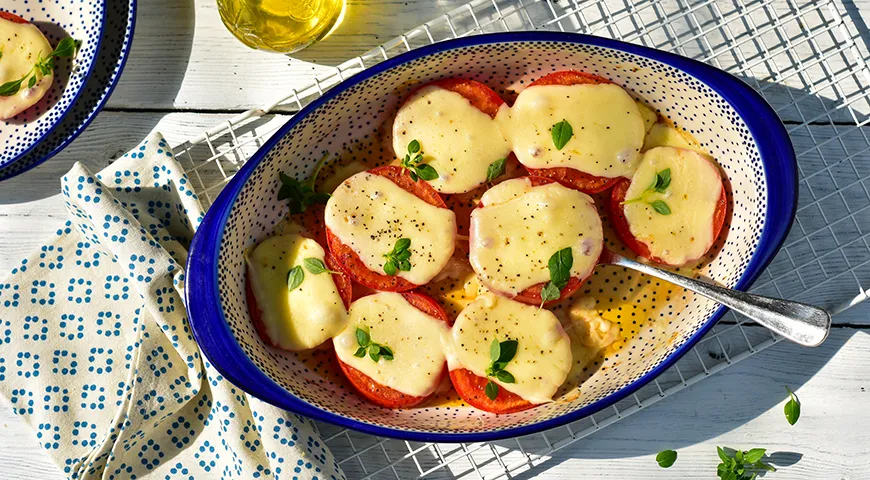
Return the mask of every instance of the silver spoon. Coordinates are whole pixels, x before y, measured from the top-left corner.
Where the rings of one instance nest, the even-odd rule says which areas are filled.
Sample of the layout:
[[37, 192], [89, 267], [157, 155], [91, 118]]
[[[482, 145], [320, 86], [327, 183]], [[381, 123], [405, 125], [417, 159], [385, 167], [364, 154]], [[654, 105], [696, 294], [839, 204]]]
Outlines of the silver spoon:
[[828, 335], [831, 324], [831, 317], [825, 310], [808, 304], [766, 297], [721, 287], [677, 274], [626, 258], [610, 251], [605, 251], [602, 255], [599, 263], [621, 266], [653, 276], [682, 287], [722, 304], [746, 316], [772, 331], [798, 344], [812, 347], [820, 345]]

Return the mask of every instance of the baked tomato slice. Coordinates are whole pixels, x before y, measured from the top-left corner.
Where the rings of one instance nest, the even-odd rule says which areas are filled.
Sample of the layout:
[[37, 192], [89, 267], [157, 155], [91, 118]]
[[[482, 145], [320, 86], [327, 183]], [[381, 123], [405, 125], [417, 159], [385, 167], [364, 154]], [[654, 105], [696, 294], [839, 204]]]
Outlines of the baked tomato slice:
[[[429, 396], [414, 396], [408, 395], [378, 383], [373, 379], [359, 370], [342, 361], [336, 356], [337, 362], [352, 386], [365, 398], [371, 402], [382, 407], [394, 409], [401, 408], [409, 408], [423, 403]], [[446, 323], [450, 327], [452, 323], [442, 306], [434, 298], [419, 292], [404, 292], [400, 294], [413, 306], [421, 311]], [[446, 362], [439, 380], [443, 378], [446, 367]]]
[[[343, 243], [326, 227], [326, 239], [330, 252], [334, 255], [341, 270], [348, 274], [353, 280], [366, 287], [380, 291], [400, 292], [414, 289], [418, 286], [398, 276], [390, 276], [370, 270], [352, 248]], [[383, 166], [368, 170], [368, 173], [379, 175], [391, 180], [400, 187], [431, 205], [446, 209], [446, 205], [438, 192], [433, 189], [426, 181], [413, 181], [405, 170], [398, 166]]]
[[469, 370], [462, 368], [449, 371], [450, 379], [458, 395], [468, 404], [478, 409], [497, 414], [513, 413], [532, 408], [534, 405], [504, 388], [499, 388], [498, 394], [494, 400], [489, 398], [485, 393], [485, 387], [488, 382], [487, 378], [477, 376]]
[[[541, 305], [542, 298], [541, 292], [548, 282], [543, 282], [527, 288], [516, 295], [513, 299], [517, 301], [531, 305]], [[586, 279], [582, 279], [575, 277], [571, 277], [566, 285], [560, 292], [559, 298], [545, 303], [544, 305], [551, 305], [559, 302], [574, 294], [583, 284]], [[553, 183], [556, 181], [547, 177], [529, 176], [529, 181], [533, 187]], [[481, 202], [477, 208], [483, 208], [486, 206]]]
[[13, 22], [13, 23], [26, 24], [31, 23], [19, 16], [12, 13], [0, 10], [0, 18]]
[[436, 86], [459, 94], [469, 100], [474, 107], [493, 118], [496, 116], [501, 105], [505, 103], [503, 99], [497, 93], [487, 86], [477, 81], [458, 78], [448, 78], [427, 83], [414, 89], [408, 97], [409, 99], [420, 89], [430, 86]]
[[[661, 259], [652, 255], [647, 245], [638, 239], [632, 234], [625, 215], [623, 202], [631, 183], [630, 179], [621, 179], [612, 191], [607, 207], [609, 220], [615, 232], [624, 245], [630, 249], [637, 255], [653, 262], [665, 265], [670, 265]], [[727, 200], [726, 191], [723, 184], [720, 196], [713, 215], [713, 236], [714, 242], [719, 236], [723, 227], [727, 213]]]
[[[262, 312], [258, 305], [247, 270], [246, 269], [245, 282], [246, 297], [249, 313], [254, 327], [261, 339], [267, 344], [273, 347], [281, 349], [268, 335], [262, 319]], [[352, 284], [349, 276], [343, 273], [332, 274], [332, 278], [346, 309], [349, 308], [352, 298]], [[339, 266], [331, 254], [328, 251], [325, 256], [325, 264], [329, 270], [340, 271]]]
[[[606, 190], [616, 184], [621, 179], [596, 176], [572, 168], [564, 167], [537, 169], [526, 167], [530, 175], [545, 177], [559, 182], [567, 187], [579, 190], [588, 194], [595, 194]], [[566, 85], [613, 83], [608, 79], [595, 75], [572, 70], [566, 70], [549, 74], [531, 83], [528, 87], [551, 85]]]

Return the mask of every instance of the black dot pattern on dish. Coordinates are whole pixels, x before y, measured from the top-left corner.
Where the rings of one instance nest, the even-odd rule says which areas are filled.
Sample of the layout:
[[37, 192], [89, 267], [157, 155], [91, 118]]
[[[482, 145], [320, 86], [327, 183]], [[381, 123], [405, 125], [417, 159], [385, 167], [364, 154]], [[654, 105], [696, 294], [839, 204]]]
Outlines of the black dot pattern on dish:
[[[309, 360], [266, 347], [258, 337], [248, 316], [244, 290], [244, 250], [267, 236], [288, 211], [285, 204], [276, 200], [279, 171], [306, 178], [323, 152], [337, 153], [379, 147], [377, 128], [391, 116], [399, 101], [416, 85], [440, 78], [459, 77], [474, 79], [489, 85], [509, 100], [530, 81], [557, 70], [576, 69], [609, 78], [649, 104], [677, 127], [688, 131], [717, 159], [731, 188], [728, 197], [731, 207], [723, 234], [696, 273], [726, 285], [734, 285], [745, 270], [763, 229], [767, 190], [760, 156], [743, 121], [723, 98], [695, 78], [667, 65], [605, 48], [553, 42], [520, 42], [503, 45], [470, 46], [431, 55], [388, 70], [343, 92], [307, 116], [286, 135], [256, 168], [231, 208], [219, 250], [219, 289], [224, 313], [239, 344], [256, 365], [291, 394], [321, 409], [362, 422], [409, 431], [448, 433], [491, 431], [528, 425], [559, 417], [609, 396], [646, 374], [681, 346], [707, 322], [717, 305], [662, 282], [614, 267], [600, 266], [579, 293], [594, 296], [604, 318], [618, 323], [623, 339], [585, 367], [586, 382], [552, 402], [518, 414], [495, 416], [463, 406], [422, 407], [397, 411], [384, 410], [360, 399], [342, 379], [326, 375]], [[372, 152], [376, 162], [392, 159], [388, 152]]]

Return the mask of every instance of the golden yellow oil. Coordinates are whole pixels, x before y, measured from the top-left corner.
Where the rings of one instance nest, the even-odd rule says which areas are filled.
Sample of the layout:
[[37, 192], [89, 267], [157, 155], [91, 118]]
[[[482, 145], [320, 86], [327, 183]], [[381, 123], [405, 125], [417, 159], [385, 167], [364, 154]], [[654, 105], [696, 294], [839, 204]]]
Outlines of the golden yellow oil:
[[342, 22], [347, 0], [217, 0], [218, 9], [222, 20], [231, 33], [248, 46], [252, 48], [283, 53], [292, 53], [326, 37]]

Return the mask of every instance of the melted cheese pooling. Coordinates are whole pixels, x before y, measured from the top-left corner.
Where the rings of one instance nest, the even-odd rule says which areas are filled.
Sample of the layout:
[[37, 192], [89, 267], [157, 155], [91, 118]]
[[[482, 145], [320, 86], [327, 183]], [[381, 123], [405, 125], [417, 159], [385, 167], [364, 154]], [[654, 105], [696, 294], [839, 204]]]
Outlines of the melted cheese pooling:
[[387, 178], [367, 172], [363, 172], [352, 176], [343, 182], [330, 197], [325, 210], [325, 224], [342, 243], [352, 248], [370, 270], [384, 274], [385, 254], [392, 251], [397, 240], [404, 238], [410, 239], [411, 271], [399, 271], [397, 275], [417, 285], [425, 285], [442, 270], [453, 254], [457, 229], [454, 211], [431, 205], [403, 189]]
[[[36, 63], [40, 55], [44, 58], [54, 50], [45, 37], [37, 27], [31, 24], [21, 24], [0, 18], [0, 69], [0, 84], [18, 80], [30, 71]], [[54, 74], [43, 76], [37, 72], [38, 80], [31, 89], [27, 87], [30, 78], [24, 80], [16, 94], [9, 96], [0, 96], [0, 119], [8, 119], [34, 105], [43, 97], [53, 82]]]
[[483, 293], [462, 310], [444, 343], [450, 370], [465, 368], [478, 376], [485, 377], [490, 363], [490, 345], [495, 338], [501, 341], [512, 339], [518, 342], [517, 354], [504, 368], [514, 376], [515, 383], [504, 383], [495, 379], [491, 379], [507, 390], [534, 404], [549, 402], [568, 375], [573, 361], [570, 340], [557, 318], [552, 312], [489, 293]]
[[[628, 203], [624, 205], [624, 211], [631, 233], [648, 247], [652, 255], [671, 265], [682, 265], [689, 261], [702, 257], [713, 244], [713, 216], [722, 191], [722, 179], [716, 166], [701, 154], [687, 149], [668, 147], [657, 147], [646, 152], [626, 194], [626, 200], [637, 198], [653, 183], [656, 173], [669, 168], [671, 172], [671, 183], [665, 193], [647, 194], [645, 202]], [[671, 212], [668, 216], [657, 213], [648, 203], [661, 199], [666, 202]]]
[[325, 251], [316, 241], [297, 235], [286, 235], [267, 238], [245, 256], [253, 292], [261, 312], [261, 317], [270, 341], [284, 350], [297, 351], [314, 348], [345, 329], [347, 312], [330, 273], [323, 273], [315, 275], [304, 269], [304, 281], [296, 288], [288, 292], [287, 283], [288, 272], [294, 267], [302, 265], [305, 258], [313, 257], [324, 261]]
[[416, 139], [421, 145], [424, 162], [432, 166], [439, 174], [438, 178], [428, 182], [440, 193], [466, 193], [486, 182], [488, 166], [493, 162], [506, 157], [511, 153], [511, 148], [494, 119], [473, 106], [469, 100], [457, 93], [435, 86], [429, 86], [419, 90], [400, 108], [393, 125], [393, 148], [397, 157], [404, 157], [410, 142]]
[[475, 209], [471, 215], [471, 226], [469, 259], [475, 271], [490, 289], [503, 293], [515, 295], [532, 286], [550, 280], [548, 265], [549, 258], [557, 251], [571, 246], [573, 258], [571, 276], [585, 279], [595, 266], [603, 248], [603, 231], [601, 221], [592, 199], [584, 193], [553, 183], [533, 187], [527, 177], [504, 181], [486, 192], [481, 199], [484, 207]]
[[[435, 391], [440, 381], [445, 362], [445, 356], [440, 341], [449, 331], [446, 323], [421, 311], [409, 303], [401, 294], [384, 292], [360, 298], [351, 304], [347, 328], [334, 339], [335, 350], [339, 359], [372, 378], [376, 382], [410, 396], [427, 396]], [[393, 360], [380, 359], [377, 363], [368, 356], [357, 357], [353, 354], [360, 348], [355, 334], [357, 327], [367, 331], [372, 342], [389, 347], [394, 355]]]
[[[611, 178], [631, 175], [637, 167], [646, 131], [645, 123], [636, 103], [628, 93], [616, 84], [587, 85], [552, 85], [531, 87], [522, 91], [512, 107], [502, 106], [497, 119], [516, 156], [523, 165], [534, 169], [567, 167], [598, 176]], [[573, 130], [573, 135], [561, 150], [557, 150], [553, 142], [551, 132], [552, 126], [564, 120], [568, 121]]]

